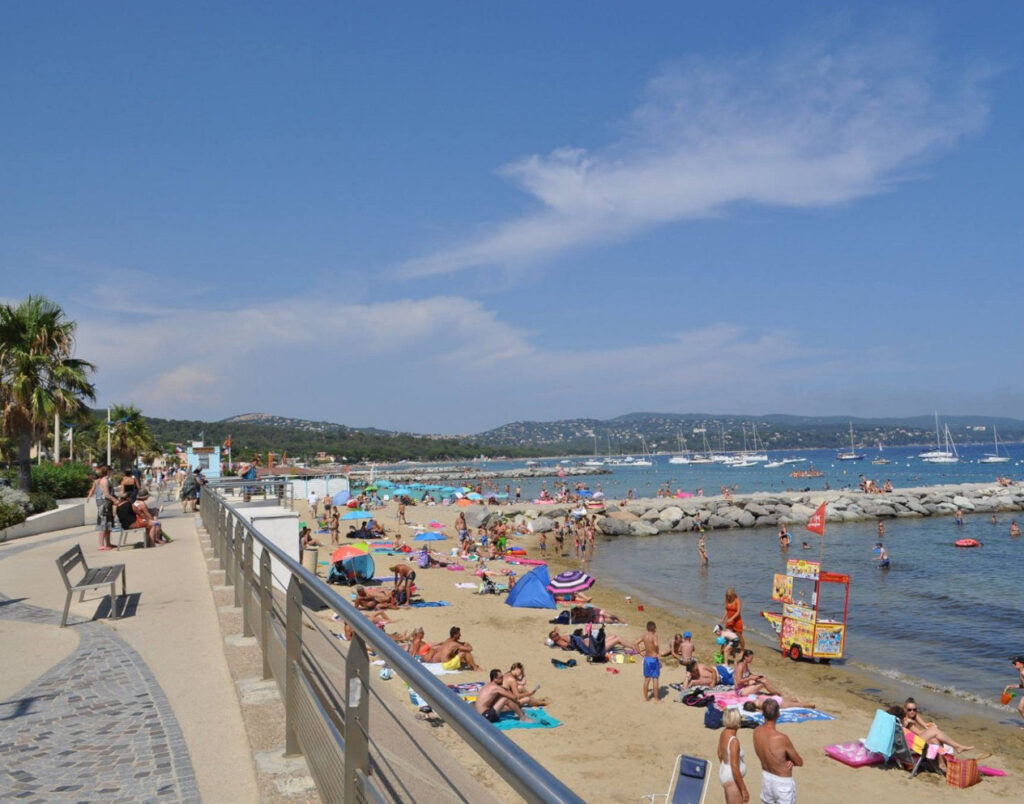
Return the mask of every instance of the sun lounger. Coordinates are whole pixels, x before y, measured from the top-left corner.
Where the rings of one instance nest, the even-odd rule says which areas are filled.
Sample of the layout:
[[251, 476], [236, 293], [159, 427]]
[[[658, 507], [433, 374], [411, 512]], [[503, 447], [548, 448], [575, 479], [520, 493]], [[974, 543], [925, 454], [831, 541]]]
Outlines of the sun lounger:
[[675, 762], [668, 790], [665, 794], [649, 794], [643, 798], [652, 802], [663, 801], [667, 804], [704, 804], [709, 787], [712, 765], [712, 761], [685, 755], [679, 755]]

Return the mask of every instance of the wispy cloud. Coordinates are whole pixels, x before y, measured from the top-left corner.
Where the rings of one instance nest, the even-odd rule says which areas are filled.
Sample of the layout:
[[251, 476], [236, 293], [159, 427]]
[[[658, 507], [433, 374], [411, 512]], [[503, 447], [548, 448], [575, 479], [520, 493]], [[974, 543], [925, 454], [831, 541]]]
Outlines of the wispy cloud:
[[832, 43], [788, 49], [784, 54], [757, 54], [717, 64], [694, 59], [669, 67], [649, 82], [642, 101], [621, 126], [618, 139], [599, 149], [559, 148], [546, 155], [530, 155], [502, 168], [499, 172], [536, 200], [536, 212], [492, 225], [485, 234], [405, 263], [399, 273], [412, 278], [490, 266], [515, 269], [575, 248], [619, 240], [660, 225], [722, 214], [731, 205], [744, 202], [784, 207], [811, 208], [844, 203], [886, 190], [984, 123], [988, 109], [983, 87], [988, 71], [971, 69], [943, 70], [925, 43], [914, 38], [893, 36], [847, 44]]

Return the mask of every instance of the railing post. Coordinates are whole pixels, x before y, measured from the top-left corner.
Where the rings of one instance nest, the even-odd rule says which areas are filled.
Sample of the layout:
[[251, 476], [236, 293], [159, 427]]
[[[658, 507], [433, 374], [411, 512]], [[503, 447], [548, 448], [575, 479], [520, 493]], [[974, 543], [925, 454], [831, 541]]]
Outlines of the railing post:
[[243, 600], [244, 580], [243, 549], [243, 537], [244, 529], [240, 520], [233, 520], [233, 558], [234, 576], [233, 580], [234, 586], [234, 606], [238, 608], [242, 607]]
[[242, 601], [243, 637], [250, 637], [254, 635], [250, 620], [252, 605], [251, 585], [253, 576], [252, 568], [253, 564], [253, 539], [252, 534], [246, 531], [244, 539], [244, 543], [241, 577], [242, 583]]
[[344, 772], [345, 776], [344, 801], [360, 801], [358, 772], [369, 775], [368, 724], [369, 706], [368, 684], [369, 660], [365, 641], [357, 634], [353, 634], [345, 662], [345, 681], [346, 709], [344, 721]]
[[285, 728], [285, 756], [301, 755], [301, 750], [297, 736], [297, 713], [296, 700], [298, 693], [298, 677], [302, 643], [302, 594], [301, 583], [296, 575], [292, 575], [288, 587], [287, 596], [286, 631]]
[[259, 575], [261, 643], [263, 664], [263, 679], [271, 679], [273, 674], [269, 656], [270, 634], [272, 610], [272, 585], [271, 558], [268, 550], [263, 546], [260, 557], [260, 571]]
[[217, 554], [219, 561], [220, 569], [225, 571], [225, 583], [227, 578], [227, 563], [225, 531], [226, 527], [226, 519], [228, 515], [228, 511], [226, 506], [222, 506], [218, 512], [215, 520], [216, 524], [217, 542]]

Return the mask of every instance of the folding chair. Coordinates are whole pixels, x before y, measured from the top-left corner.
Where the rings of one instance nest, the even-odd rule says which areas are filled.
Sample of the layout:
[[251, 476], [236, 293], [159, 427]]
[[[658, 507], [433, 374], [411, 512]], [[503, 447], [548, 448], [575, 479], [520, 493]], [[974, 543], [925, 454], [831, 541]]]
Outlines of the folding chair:
[[643, 797], [652, 802], [662, 800], [667, 804], [704, 804], [709, 787], [712, 761], [685, 755], [679, 755], [676, 759], [670, 780], [668, 791], [664, 794], [649, 794]]

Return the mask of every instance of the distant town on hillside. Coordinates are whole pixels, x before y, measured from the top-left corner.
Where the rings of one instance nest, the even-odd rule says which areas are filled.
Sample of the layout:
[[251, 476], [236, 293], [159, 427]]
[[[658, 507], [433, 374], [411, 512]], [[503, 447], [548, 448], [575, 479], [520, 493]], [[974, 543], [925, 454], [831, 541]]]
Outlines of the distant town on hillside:
[[[712, 449], [739, 450], [746, 447], [770, 449], [820, 448], [837, 449], [849, 446], [851, 423], [856, 446], [887, 447], [936, 443], [935, 416], [929, 415], [906, 418], [813, 417], [778, 414], [756, 416], [638, 412], [604, 420], [586, 418], [551, 421], [517, 421], [477, 434], [446, 435], [388, 431], [371, 427], [354, 427], [332, 422], [293, 418], [266, 413], [245, 413], [215, 422], [146, 418], [157, 441], [170, 444], [202, 439], [209, 443], [219, 443], [231, 436], [234, 455], [273, 450], [312, 461], [318, 454], [341, 462], [462, 459], [484, 455], [488, 457], [528, 457], [546, 455], [636, 454], [644, 450], [669, 454], [682, 448], [703, 451], [705, 438]], [[942, 426], [948, 425], [957, 444], [990, 443], [995, 426], [1002, 442], [1024, 440], [1024, 420], [979, 416], [950, 416], [939, 419]]]

